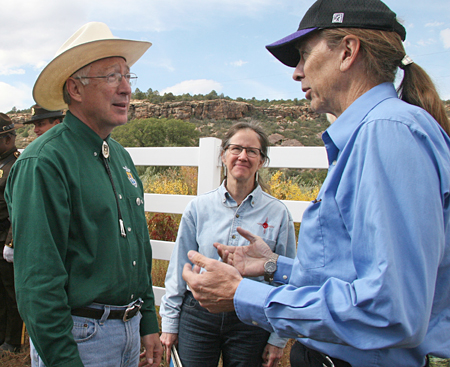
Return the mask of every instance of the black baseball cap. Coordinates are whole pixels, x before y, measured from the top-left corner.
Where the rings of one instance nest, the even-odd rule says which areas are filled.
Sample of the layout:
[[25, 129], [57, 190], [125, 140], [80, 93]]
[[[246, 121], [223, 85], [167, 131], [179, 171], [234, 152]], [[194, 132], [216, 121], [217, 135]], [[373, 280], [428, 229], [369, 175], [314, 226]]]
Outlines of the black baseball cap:
[[296, 45], [298, 40], [316, 30], [332, 28], [358, 28], [390, 31], [398, 33], [403, 41], [406, 39], [406, 30], [398, 21], [395, 13], [380, 0], [317, 0], [309, 9], [301, 20], [298, 31], [276, 42], [265, 47], [280, 61], [284, 64], [291, 67], [296, 67], [300, 58]]

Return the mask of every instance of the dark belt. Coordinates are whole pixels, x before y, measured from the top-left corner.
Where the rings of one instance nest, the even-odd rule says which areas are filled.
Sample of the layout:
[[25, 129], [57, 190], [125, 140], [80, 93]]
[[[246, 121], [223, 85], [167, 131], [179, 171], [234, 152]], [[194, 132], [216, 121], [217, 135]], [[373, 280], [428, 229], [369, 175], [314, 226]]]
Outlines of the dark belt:
[[[139, 299], [125, 309], [121, 310], [110, 310], [108, 317], [108, 319], [120, 319], [126, 322], [133, 318], [133, 317], [137, 315], [142, 306], [143, 301]], [[103, 309], [88, 307], [80, 307], [82, 308], [73, 309], [71, 312], [72, 315], [82, 317], [100, 320], [106, 310]]]
[[290, 362], [292, 367], [352, 367], [348, 362], [332, 357], [326, 355], [320, 352], [307, 347], [299, 342], [296, 341], [291, 348]]

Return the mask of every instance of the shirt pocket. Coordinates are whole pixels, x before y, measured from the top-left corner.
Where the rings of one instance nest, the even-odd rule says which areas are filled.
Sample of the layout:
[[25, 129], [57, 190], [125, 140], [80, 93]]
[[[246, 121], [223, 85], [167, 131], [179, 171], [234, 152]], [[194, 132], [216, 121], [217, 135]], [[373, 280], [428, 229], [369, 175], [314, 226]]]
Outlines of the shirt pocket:
[[297, 256], [303, 269], [312, 269], [324, 267], [325, 263], [325, 244], [323, 234], [323, 224], [321, 220], [322, 201], [318, 201], [311, 204], [304, 213], [302, 220], [297, 252]]
[[142, 197], [136, 196], [128, 196], [127, 199], [128, 205], [128, 209], [130, 212], [131, 223], [129, 224], [139, 240], [143, 241], [146, 237], [146, 231], [148, 231], [148, 228], [146, 220], [144, 206], [144, 201]]
[[263, 241], [269, 246], [273, 253], [274, 252], [275, 252], [276, 245], [276, 241], [262, 237]]

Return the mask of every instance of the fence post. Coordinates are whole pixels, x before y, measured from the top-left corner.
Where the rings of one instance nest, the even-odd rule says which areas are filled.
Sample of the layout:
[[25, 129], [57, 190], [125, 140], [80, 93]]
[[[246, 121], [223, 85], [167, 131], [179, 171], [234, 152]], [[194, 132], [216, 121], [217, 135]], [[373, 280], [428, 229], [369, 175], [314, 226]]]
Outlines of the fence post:
[[219, 157], [221, 140], [213, 137], [208, 137], [206, 138], [200, 138], [199, 145], [198, 174], [197, 196], [199, 195], [217, 188], [220, 184], [220, 179], [221, 167]]

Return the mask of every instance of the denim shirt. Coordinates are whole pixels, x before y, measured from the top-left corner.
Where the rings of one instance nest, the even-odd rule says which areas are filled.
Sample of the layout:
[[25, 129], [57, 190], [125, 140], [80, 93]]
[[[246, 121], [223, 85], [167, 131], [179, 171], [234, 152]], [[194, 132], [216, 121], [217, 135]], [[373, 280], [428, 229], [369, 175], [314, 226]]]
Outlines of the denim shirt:
[[[180, 311], [187, 285], [182, 276], [183, 266], [190, 261], [186, 255], [190, 250], [194, 250], [209, 258], [221, 260], [213, 243], [217, 242], [228, 245], [243, 246], [250, 244], [247, 240], [238, 234], [236, 228], [239, 226], [261, 237], [275, 253], [291, 258], [295, 257], [295, 232], [292, 218], [287, 208], [282, 202], [262, 191], [259, 185], [239, 206], [227, 191], [224, 182], [220, 187], [208, 193], [199, 196], [191, 201], [186, 208], [182, 217], [175, 246], [171, 258], [165, 281], [166, 293], [162, 299], [160, 313], [162, 320], [162, 332], [178, 333]], [[280, 347], [285, 347], [287, 339], [281, 339], [274, 332], [270, 337], [268, 343]], [[257, 281], [264, 282], [263, 277], [258, 277]]]
[[234, 302], [238, 317], [246, 323], [257, 322], [260, 327], [286, 337], [294, 337], [307, 346], [348, 362], [353, 366], [424, 366], [426, 353], [445, 358], [450, 357], [450, 195], [450, 139], [433, 118], [424, 110], [401, 101], [391, 83], [384, 83], [370, 90], [354, 102], [323, 134], [330, 165], [327, 177], [316, 200], [310, 204], [303, 216], [299, 238], [298, 252], [295, 260], [280, 257], [274, 280], [286, 284], [276, 288], [244, 279], [236, 291]]

